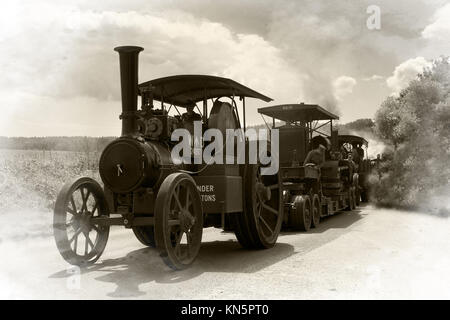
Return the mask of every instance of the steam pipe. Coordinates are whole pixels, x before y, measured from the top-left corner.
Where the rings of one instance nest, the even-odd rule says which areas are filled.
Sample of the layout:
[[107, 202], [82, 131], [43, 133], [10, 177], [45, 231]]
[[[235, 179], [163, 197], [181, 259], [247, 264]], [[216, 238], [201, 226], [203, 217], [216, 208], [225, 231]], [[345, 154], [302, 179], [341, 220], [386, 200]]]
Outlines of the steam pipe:
[[122, 104], [122, 113], [119, 118], [122, 119], [122, 136], [133, 136], [137, 134], [137, 107], [138, 85], [138, 56], [140, 51], [145, 50], [141, 47], [133, 46], [120, 46], [113, 49], [119, 53], [120, 65], [121, 90]]

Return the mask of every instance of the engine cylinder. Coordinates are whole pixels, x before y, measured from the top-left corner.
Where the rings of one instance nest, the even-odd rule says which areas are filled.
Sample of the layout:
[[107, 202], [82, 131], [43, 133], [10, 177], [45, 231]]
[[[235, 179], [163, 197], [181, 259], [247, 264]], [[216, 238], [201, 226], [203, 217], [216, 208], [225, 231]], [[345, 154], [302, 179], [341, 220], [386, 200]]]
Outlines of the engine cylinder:
[[152, 187], [157, 184], [163, 175], [162, 167], [172, 164], [169, 150], [153, 143], [149, 143], [132, 138], [122, 137], [110, 143], [105, 149], [100, 157], [99, 168], [100, 175], [106, 187], [117, 193], [124, 193], [133, 191], [140, 187]]

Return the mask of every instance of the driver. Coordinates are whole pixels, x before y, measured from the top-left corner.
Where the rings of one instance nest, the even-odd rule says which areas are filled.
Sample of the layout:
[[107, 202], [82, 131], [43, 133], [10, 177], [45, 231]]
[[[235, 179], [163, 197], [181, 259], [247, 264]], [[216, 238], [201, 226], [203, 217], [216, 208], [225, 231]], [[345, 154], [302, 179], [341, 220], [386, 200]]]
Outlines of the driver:
[[190, 122], [197, 121], [201, 120], [201, 115], [195, 112], [194, 109], [196, 105], [194, 104], [196, 103], [190, 103], [186, 105], [185, 106], [187, 112], [183, 113], [181, 117], [183, 121], [188, 121]]
[[196, 143], [194, 140], [194, 122], [197, 121], [201, 121], [202, 118], [200, 114], [199, 114], [195, 112], [194, 113], [195, 103], [190, 103], [183, 106], [186, 108], [186, 112], [181, 115], [182, 124], [184, 128], [188, 130], [191, 136], [191, 148], [192, 148], [194, 153], [195, 153], [194, 148], [195, 150]]
[[327, 149], [324, 145], [320, 144], [319, 144], [317, 148], [310, 151], [309, 152], [306, 157], [304, 161], [304, 166], [309, 165], [314, 165], [320, 167], [325, 161], [325, 150]]

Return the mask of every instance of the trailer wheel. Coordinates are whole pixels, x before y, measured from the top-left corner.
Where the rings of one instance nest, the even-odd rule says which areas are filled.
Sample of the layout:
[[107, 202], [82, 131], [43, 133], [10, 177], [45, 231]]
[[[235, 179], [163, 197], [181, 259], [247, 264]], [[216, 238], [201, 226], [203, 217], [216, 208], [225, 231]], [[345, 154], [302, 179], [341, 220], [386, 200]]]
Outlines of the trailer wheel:
[[155, 228], [156, 244], [161, 256], [166, 264], [173, 269], [180, 270], [189, 266], [195, 259], [200, 249], [203, 229], [203, 216], [200, 195], [197, 189], [195, 182], [192, 177], [184, 173], [171, 173], [163, 182], [158, 192], [155, 205]]
[[290, 212], [290, 226], [295, 230], [305, 231], [309, 231], [312, 221], [312, 209], [310, 197], [307, 195], [301, 195], [295, 197], [293, 206]]
[[272, 247], [276, 242], [283, 222], [281, 194], [280, 189], [280, 180], [278, 174], [261, 176], [260, 172], [261, 168], [259, 165], [247, 165], [245, 169], [244, 178], [244, 192], [243, 196], [244, 204], [244, 212], [229, 215], [233, 222], [234, 231], [239, 242], [244, 248], [251, 249], [263, 249]]
[[311, 223], [314, 228], [318, 227], [320, 223], [321, 211], [321, 206], [319, 196], [316, 194], [314, 194], [312, 202], [312, 219]]
[[150, 247], [154, 248], [156, 247], [154, 230], [154, 226], [139, 226], [135, 227], [131, 227], [137, 239], [143, 244]]
[[55, 205], [53, 220], [53, 232], [57, 247], [63, 258], [72, 265], [82, 266], [86, 266], [91, 264], [98, 260], [105, 249], [109, 234], [110, 226], [96, 226], [91, 223], [91, 217], [109, 216], [106, 200], [101, 186], [94, 180], [88, 177], [77, 178], [65, 184], [58, 195]]

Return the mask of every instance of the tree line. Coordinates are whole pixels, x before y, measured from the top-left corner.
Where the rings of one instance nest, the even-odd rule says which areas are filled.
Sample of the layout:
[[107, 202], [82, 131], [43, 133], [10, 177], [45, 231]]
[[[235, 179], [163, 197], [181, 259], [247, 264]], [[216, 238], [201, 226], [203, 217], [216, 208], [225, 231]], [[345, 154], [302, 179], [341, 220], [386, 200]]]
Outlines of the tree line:
[[0, 149], [36, 150], [53, 151], [64, 151], [87, 152], [101, 152], [106, 146], [117, 137], [73, 137], [63, 136], [57, 137], [0, 137]]

